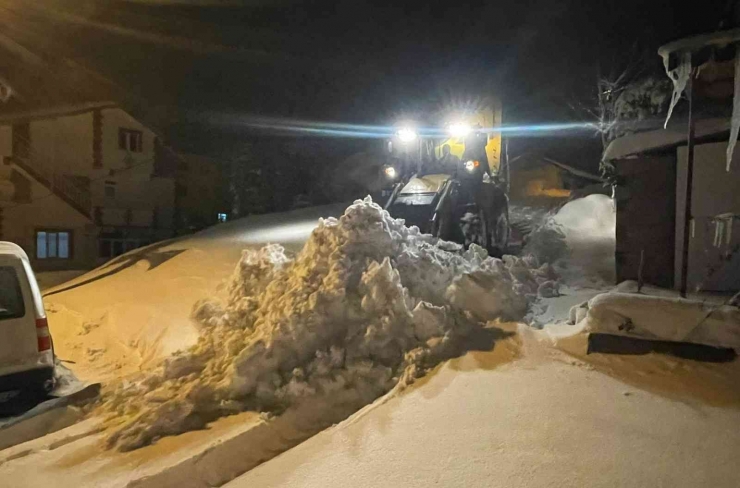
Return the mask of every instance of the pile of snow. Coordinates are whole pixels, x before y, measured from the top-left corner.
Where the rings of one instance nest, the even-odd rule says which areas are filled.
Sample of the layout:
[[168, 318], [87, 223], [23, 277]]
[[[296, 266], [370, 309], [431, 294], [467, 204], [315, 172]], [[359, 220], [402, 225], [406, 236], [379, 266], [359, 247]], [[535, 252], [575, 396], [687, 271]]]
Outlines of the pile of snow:
[[534, 255], [538, 261], [551, 263], [566, 282], [574, 286], [600, 287], [607, 283], [613, 283], [615, 276], [615, 263], [614, 258], [615, 246], [616, 216], [612, 200], [605, 195], [595, 194], [568, 202], [554, 215], [546, 217], [541, 225], [533, 230], [522, 253]]
[[699, 301], [667, 296], [654, 296], [631, 293], [610, 292], [598, 295], [586, 303], [572, 308], [570, 314], [571, 322], [580, 324], [586, 331], [631, 337], [642, 339], [694, 343], [717, 347], [740, 349], [740, 308], [728, 305], [712, 305]]
[[440, 361], [460, 352], [464, 337], [491, 319], [514, 320], [525, 316], [528, 304], [540, 291], [552, 289], [555, 276], [549, 265], [539, 266], [535, 258], [520, 259], [508, 256], [503, 260], [488, 257], [483, 249], [474, 245], [467, 252], [455, 244], [437, 240], [396, 220], [369, 199], [352, 204], [340, 219], [322, 219], [294, 260], [288, 257], [280, 245], [268, 245], [257, 251], [245, 251], [233, 274], [226, 303], [210, 300], [197, 302], [192, 313], [202, 328], [198, 344], [164, 361], [158, 368], [122, 385], [103, 399], [102, 412], [123, 422], [109, 438], [109, 446], [128, 451], [150, 443], [160, 437], [199, 428], [215, 418], [244, 410], [278, 411], [313, 396], [353, 392], [367, 404], [396, 385], [405, 385]]

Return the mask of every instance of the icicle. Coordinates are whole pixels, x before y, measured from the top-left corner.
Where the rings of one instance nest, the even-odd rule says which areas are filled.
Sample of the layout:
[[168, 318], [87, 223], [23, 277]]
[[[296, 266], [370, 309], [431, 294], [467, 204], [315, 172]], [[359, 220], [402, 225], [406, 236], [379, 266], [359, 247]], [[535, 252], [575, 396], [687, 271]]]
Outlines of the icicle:
[[669, 55], [665, 55], [663, 59], [666, 72], [668, 76], [672, 81], [674, 86], [674, 90], [672, 95], [668, 113], [664, 126], [666, 128], [675, 106], [680, 98], [687, 85], [688, 79], [691, 73], [691, 51], [686, 52], [681, 54], [681, 58], [678, 66], [673, 70], [669, 70]]
[[734, 151], [740, 129], [740, 45], [736, 45], [734, 80], [733, 110], [732, 114], [730, 136], [727, 151], [726, 171], [729, 172]]

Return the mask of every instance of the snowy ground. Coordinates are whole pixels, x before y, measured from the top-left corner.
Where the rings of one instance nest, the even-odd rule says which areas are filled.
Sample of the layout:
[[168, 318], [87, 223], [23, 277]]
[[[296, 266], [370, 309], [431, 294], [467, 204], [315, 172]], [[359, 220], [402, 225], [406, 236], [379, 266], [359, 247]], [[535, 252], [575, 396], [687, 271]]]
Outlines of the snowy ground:
[[[273, 253], [241, 261], [238, 281], [227, 282], [244, 249], [275, 241], [287, 245], [289, 258], [298, 251], [321, 215], [340, 215], [345, 206], [305, 210], [284, 215], [233, 222], [189, 238], [135, 252], [56, 289], [45, 299], [58, 351], [81, 376], [114, 384], [122, 377], [149, 371], [145, 390], [123, 388], [112, 411], [120, 406], [126, 439], [153, 440], [155, 444], [124, 453], [104, 448], [112, 440], [99, 415], [43, 438], [0, 451], [0, 477], [21, 488], [37, 486], [50, 480], [60, 487], [220, 486], [233, 479], [227, 486], [514, 486], [740, 486], [734, 460], [740, 449], [740, 390], [738, 363], [707, 364], [652, 354], [643, 356], [585, 355], [586, 335], [578, 326], [566, 324], [569, 309], [608, 289], [613, 269], [613, 213], [610, 200], [598, 195], [568, 204], [530, 239], [527, 251], [549, 259], [566, 281], [559, 287], [540, 286], [540, 297], [531, 303], [539, 285], [530, 266], [518, 260], [492, 269], [470, 254], [451, 276], [412, 272], [419, 261], [432, 262], [445, 255], [407, 239], [405, 247], [390, 243], [356, 254], [363, 235], [324, 229], [322, 242], [335, 242], [337, 248], [312, 262], [299, 254], [293, 270], [281, 275], [284, 259]], [[441, 342], [435, 333], [456, 331], [460, 322], [425, 304], [417, 314], [419, 300], [468, 311], [462, 314], [473, 322], [500, 316], [520, 295], [533, 305], [527, 319], [542, 329], [494, 320], [466, 332], [457, 343], [461, 357], [444, 362], [406, 389], [395, 389], [366, 407], [367, 398], [350, 388], [332, 389], [345, 367], [332, 366], [331, 355], [322, 356], [289, 378], [272, 376], [262, 360], [252, 364], [249, 358], [262, 354], [258, 343], [239, 356], [246, 369], [222, 369], [211, 361], [211, 347], [203, 343], [187, 361], [174, 361], [177, 382], [168, 385], [167, 372], [153, 367], [176, 350], [193, 345], [207, 327], [233, 327], [235, 314], [264, 313], [256, 331], [298, 343], [317, 342], [314, 317], [276, 308], [269, 296], [290, 297], [301, 308], [311, 310], [311, 298], [300, 299], [313, 275], [321, 277], [313, 291], [353, 290], [365, 297], [349, 321], [375, 340], [343, 344], [343, 358], [356, 357], [368, 366], [350, 380], [376, 378], [364, 385], [385, 385], [396, 377], [377, 382], [379, 367], [363, 362], [381, 338], [388, 345], [434, 351]], [[249, 393], [249, 399], [305, 398], [307, 388], [328, 393], [285, 405], [288, 409], [268, 415], [246, 412], [212, 421], [207, 428], [173, 436], [188, 422], [160, 423], [155, 431], [147, 431], [146, 418], [161, 419], [185, 405], [193, 412], [216, 412], [193, 375], [186, 374], [194, 359], [219, 383], [212, 392], [245, 391], [244, 377], [255, 378], [261, 394]], [[411, 300], [393, 300], [366, 284], [380, 279], [392, 280], [394, 270], [411, 283]], [[207, 307], [199, 325], [189, 319], [193, 302], [214, 297], [227, 303], [226, 316], [216, 307]], [[328, 302], [326, 328], [343, 324], [336, 314], [351, 299]], [[413, 355], [398, 363], [392, 357], [380, 362], [393, 368], [436, 364], [443, 356], [419, 364]], [[146, 396], [150, 404], [173, 405], [162, 410], [144, 408], [137, 398]], [[392, 255], [387, 269], [370, 261]], [[381, 330], [365, 319], [384, 316]], [[214, 350], [229, 349], [228, 340], [216, 340]], [[329, 272], [343, 262], [350, 274]], [[493, 285], [499, 288], [497, 301], [486, 295]], [[178, 400], [178, 389], [197, 395]], [[406, 326], [416, 338], [402, 339]], [[449, 276], [462, 280], [449, 288]], [[449, 291], [439, 295], [440, 283]]]
[[175, 351], [194, 344], [198, 336], [197, 328], [190, 318], [192, 305], [198, 300], [219, 294], [221, 284], [230, 276], [244, 249], [255, 248], [270, 242], [281, 242], [290, 250], [298, 250], [317, 223], [319, 216], [340, 215], [346, 204], [244, 219], [220, 225], [189, 237], [154, 245], [125, 254], [101, 267], [60, 286], [45, 290], [45, 304], [54, 341], [56, 354], [70, 366], [80, 378], [86, 381], [106, 381], [129, 375], [154, 364]]
[[[492, 352], [472, 353], [441, 366], [430, 378], [410, 391], [322, 433], [226, 485], [230, 488], [263, 487], [416, 487], [443, 486], [476, 487], [499, 486], [531, 488], [562, 486], [614, 487], [620, 486], [737, 487], [740, 482], [735, 460], [740, 449], [740, 396], [737, 365], [710, 366], [660, 357], [581, 357], [586, 337], [576, 336], [568, 346], [576, 351], [574, 357], [553, 348], [546, 333], [520, 327], [519, 339], [507, 339], [512, 350], [521, 339], [521, 356], [497, 350], [508, 347], [500, 342]], [[703, 386], [700, 392], [684, 383]], [[674, 374], [678, 380], [663, 381]]]

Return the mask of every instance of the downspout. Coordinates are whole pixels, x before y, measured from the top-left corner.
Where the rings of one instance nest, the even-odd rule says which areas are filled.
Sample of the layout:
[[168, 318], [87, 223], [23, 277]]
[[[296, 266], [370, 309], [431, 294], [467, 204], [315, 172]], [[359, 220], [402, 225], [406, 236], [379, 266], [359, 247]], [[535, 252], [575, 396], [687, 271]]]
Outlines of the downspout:
[[684, 227], [682, 257], [682, 269], [680, 291], [680, 296], [686, 298], [687, 294], [688, 280], [688, 272], [689, 246], [692, 232], [691, 232], [693, 218], [691, 214], [692, 202], [693, 171], [694, 159], [694, 151], [695, 121], [693, 115], [693, 70], [689, 75], [687, 82], [686, 92], [689, 106], [688, 119], [687, 158], [687, 168], [685, 200]]

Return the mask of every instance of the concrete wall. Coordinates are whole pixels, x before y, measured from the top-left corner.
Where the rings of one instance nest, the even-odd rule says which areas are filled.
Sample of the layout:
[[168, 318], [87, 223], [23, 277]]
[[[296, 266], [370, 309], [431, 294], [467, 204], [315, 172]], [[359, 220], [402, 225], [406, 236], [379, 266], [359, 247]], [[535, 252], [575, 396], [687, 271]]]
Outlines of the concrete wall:
[[92, 130], [92, 111], [87, 113], [30, 121], [31, 152], [30, 157], [34, 165], [41, 166], [45, 168], [53, 168], [55, 172], [88, 176], [93, 169], [92, 150], [93, 135]]
[[[691, 213], [694, 221], [689, 243], [689, 258], [688, 287], [693, 290], [700, 286], [705, 290], [723, 291], [740, 289], [740, 222], [734, 222], [730, 242], [725, 241], [719, 246], [714, 246], [715, 225], [710, 218], [723, 213], [740, 214], [740, 151], [736, 151], [730, 171], [726, 172], [726, 142], [699, 145], [695, 147]], [[676, 225], [676, 251], [675, 270], [677, 278], [676, 283], [680, 283], [681, 269], [681, 252], [683, 248], [683, 235], [687, 158], [687, 147], [679, 147], [678, 152], [678, 176], [676, 202], [677, 206]]]

